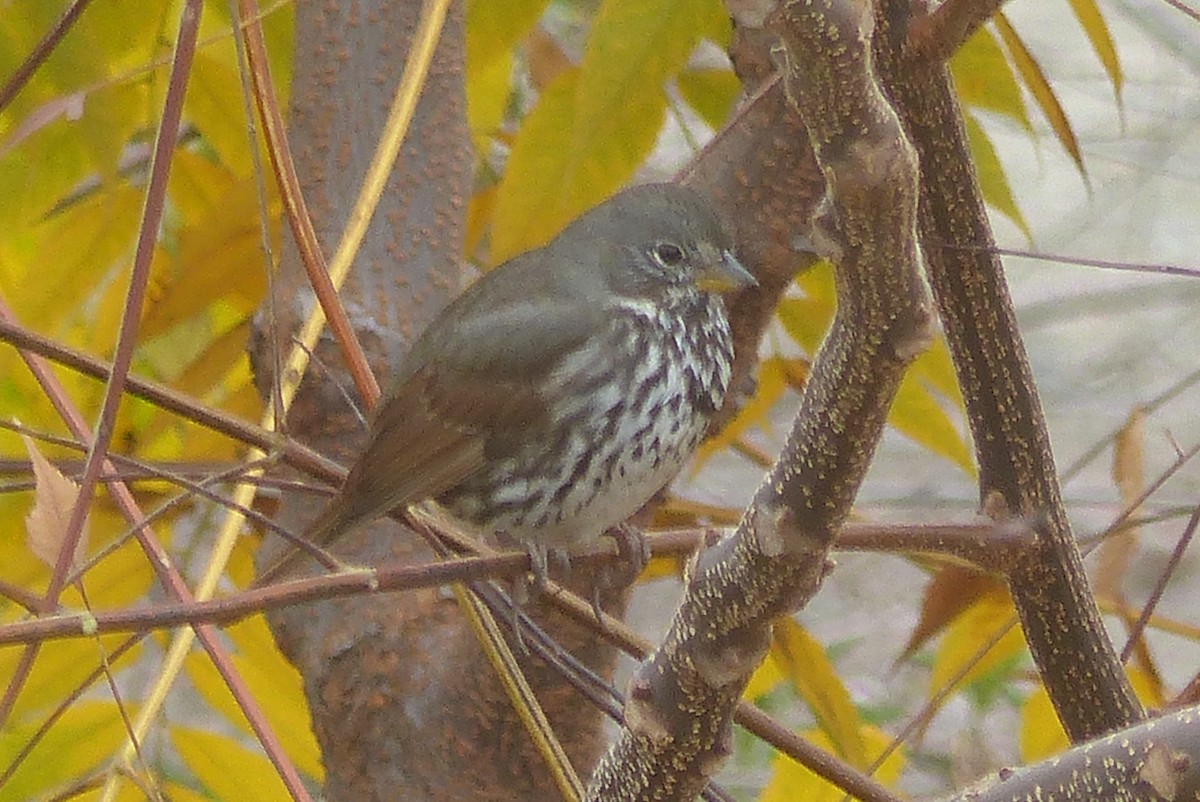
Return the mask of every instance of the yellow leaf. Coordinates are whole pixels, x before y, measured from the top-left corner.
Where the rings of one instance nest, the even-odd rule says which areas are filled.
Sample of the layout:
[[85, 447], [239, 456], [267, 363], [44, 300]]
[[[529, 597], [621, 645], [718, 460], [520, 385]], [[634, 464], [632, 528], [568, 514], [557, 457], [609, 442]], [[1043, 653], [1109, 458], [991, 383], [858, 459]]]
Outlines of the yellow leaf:
[[468, 0], [467, 7], [466, 55], [468, 72], [512, 49], [525, 37], [538, 21], [549, 4], [549, 0], [514, 0], [504, 3], [497, 3], [492, 0]]
[[[1070, 745], [1044, 687], [1040, 686], [1027, 698], [1021, 708], [1019, 741], [1022, 761], [1026, 763], [1034, 763], [1063, 752]], [[1160, 686], [1150, 674], [1135, 666], [1126, 666], [1126, 673], [1138, 697], [1147, 707], [1160, 708], [1164, 702]]]
[[168, 187], [170, 201], [179, 211], [181, 219], [185, 221], [198, 221], [217, 211], [231, 193], [236, 192], [241, 181], [227, 166], [205, 154], [185, 149], [177, 149], [172, 158], [172, 170]]
[[1162, 709], [1167, 703], [1160, 680], [1155, 674], [1137, 666], [1127, 666], [1126, 671], [1136, 695], [1145, 706], [1152, 709]]
[[1032, 239], [1032, 234], [1016, 202], [995, 148], [984, 129], [970, 112], [965, 112], [964, 117], [965, 127], [972, 156], [985, 201], [1003, 214], [1019, 227], [1026, 237]]
[[[846, 798], [845, 791], [834, 786], [784, 755], [777, 755], [772, 761], [772, 775], [757, 802], [839, 802]], [[902, 748], [890, 753], [873, 775], [877, 780], [890, 787], [895, 785], [906, 762]], [[892, 742], [887, 734], [873, 726], [866, 726], [862, 731], [868, 760], [874, 762]], [[811, 730], [802, 734], [804, 738], [819, 747], [831, 751], [831, 745], [825, 733]]]
[[233, 582], [236, 587], [241, 588], [247, 587], [253, 582], [257, 575], [254, 557], [258, 547], [258, 537], [240, 537], [236, 543], [226, 568], [226, 574]]
[[579, 69], [567, 70], [547, 88], [517, 133], [503, 178], [498, 186], [491, 232], [491, 262], [496, 265], [521, 252], [544, 244], [569, 221], [615, 192], [631, 176], [652, 145], [664, 116], [665, 100], [661, 94], [638, 93], [628, 105], [614, 110], [608, 124], [599, 130], [575, 135], [579, 122], [576, 97], [581, 93]]
[[[939, 336], [931, 348], [917, 358], [906, 374], [889, 415], [889, 425], [933, 452], [949, 460], [973, 477], [975, 470], [971, 451], [960, 429], [927, 387], [931, 386], [958, 408], [962, 409], [962, 400], [949, 353], [943, 338]], [[777, 309], [779, 320], [787, 334], [809, 354], [815, 354], [826, 334], [836, 311], [836, 293], [831, 266], [825, 261], [802, 275], [795, 281], [803, 296], [783, 298]]]
[[464, 252], [469, 260], [477, 259], [481, 261], [485, 258], [482, 246], [489, 222], [492, 218], [496, 193], [494, 185], [474, 193], [468, 202], [466, 218], [464, 241]]
[[[1118, 490], [1122, 505], [1127, 508], [1134, 504], [1142, 495], [1146, 487], [1143, 425], [1145, 416], [1144, 408], [1138, 405], [1131, 412], [1125, 424], [1115, 437], [1112, 473], [1112, 478]], [[1137, 551], [1138, 529], [1132, 526], [1123, 529], [1106, 538], [1101, 544], [1095, 582], [1096, 592], [1109, 598], [1120, 599], [1122, 580]], [[1137, 508], [1131, 511], [1136, 516]]]
[[982, 596], [990, 592], [1004, 591], [1001, 580], [965, 566], [952, 564], [939, 567], [923, 591], [919, 620], [911, 633], [900, 660], [906, 659], [941, 632], [960, 614]]
[[[286, 2], [259, 3], [260, 22], [278, 106], [286, 116], [291, 84], [293, 47], [295, 39], [294, 22], [294, 4]], [[209, 3], [204, 5], [204, 12], [201, 19], [200, 41], [204, 43], [204, 49], [231, 69], [237, 70], [236, 51], [232, 39], [233, 21], [228, 3]]]
[[[176, 782], [169, 781], [162, 784], [162, 788], [164, 793], [164, 798], [170, 802], [212, 802], [212, 798], [207, 795]], [[137, 797], [137, 802], [145, 802], [145, 796], [144, 794]]]
[[238, 176], [249, 176], [253, 167], [249, 147], [249, 126], [243, 111], [245, 107], [240, 80], [234, 59], [232, 41], [228, 39], [223, 43], [228, 47], [212, 47], [198, 50], [189, 82], [184, 107], [184, 118], [193, 123], [224, 164]]
[[949, 401], [961, 411], [965, 406], [950, 353], [944, 336], [939, 334], [930, 347], [915, 359], [908, 370]]
[[[13, 276], [13, 283], [5, 287], [9, 302], [21, 310], [23, 322], [47, 334], [61, 334], [73, 320], [86, 318], [89, 325], [94, 325], [88, 303], [113, 284], [127, 267], [138, 225], [142, 200], [142, 191], [118, 181], [104, 191], [76, 203], [32, 229], [33, 248], [25, 269]], [[111, 340], [113, 333], [95, 331], [80, 326], [72, 343], [94, 351], [96, 341]]]
[[789, 297], [782, 300], [777, 309], [777, 314], [787, 334], [809, 354], [814, 356], [832, 322], [836, 308], [836, 295], [832, 267], [828, 261], [821, 261], [797, 278], [796, 285], [804, 294], [800, 297]]
[[237, 739], [191, 728], [170, 727], [171, 740], [184, 763], [196, 776], [215, 799], [225, 802], [239, 802], [244, 799], [259, 802], [283, 801], [291, 799], [282, 781], [266, 757], [243, 746]]
[[862, 735], [864, 723], [822, 646], [792, 618], [784, 617], [775, 622], [770, 654], [778, 667], [813, 713], [819, 728], [827, 737], [835, 753], [851, 764], [861, 769], [868, 765], [869, 759]]
[[[323, 776], [319, 749], [313, 734], [301, 678], [296, 670], [279, 652], [263, 618], [258, 616], [229, 629], [239, 649], [232, 659], [236, 668], [282, 743], [290, 759], [304, 772], [317, 779]], [[253, 734], [249, 723], [229, 691], [228, 687], [205, 653], [193, 650], [186, 659], [185, 665], [189, 677], [206, 702], [249, 736]]]
[[581, 66], [583, 74], [581, 86], [592, 93], [590, 97], [580, 96], [580, 121], [585, 126], [601, 124], [610, 112], [621, 105], [622, 100], [643, 91], [659, 92], [663, 81], [677, 72], [683, 67], [698, 41], [707, 36], [722, 36], [716, 29], [721, 26], [728, 31], [728, 16], [715, 0], [643, 0], [634, 4], [623, 0], [603, 0], [592, 21], [592, 25]]
[[[35, 717], [40, 721], [42, 715], [58, 706], [67, 695], [72, 692], [102, 664], [95, 639], [74, 639], [44, 643], [32, 668], [28, 680], [13, 708], [11, 715], [13, 722]], [[0, 650], [0, 677], [14, 676], [15, 666], [21, 655], [21, 650], [15, 649]], [[112, 668], [116, 673], [128, 666], [140, 653], [141, 645], [133, 647], [112, 663]], [[128, 634], [100, 635], [100, 641], [107, 654], [128, 639]]]
[[[63, 551], [71, 517], [79, 496], [79, 485], [67, 478], [42, 455], [30, 437], [22, 435], [32, 466], [35, 482], [34, 505], [26, 517], [26, 531], [31, 551], [51, 569], [55, 567]], [[75, 544], [70, 566], [74, 570], [82, 564], [82, 558], [86, 551], [88, 538], [88, 521], [86, 514]]]
[[467, 5], [466, 30], [466, 90], [469, 127], [475, 140], [477, 153], [486, 154], [486, 138], [498, 129], [504, 119], [510, 98], [515, 45], [536, 25], [549, 0], [516, 0], [499, 4], [493, 0], [470, 0]]
[[969, 475], [974, 475], [972, 454], [957, 426], [953, 423], [945, 410], [922, 384], [920, 377], [911, 371], [905, 373], [888, 416], [888, 421], [896, 430], [933, 453], [943, 457], [956, 465]]
[[468, 43], [468, 80], [466, 86], [468, 124], [476, 154], [486, 156], [489, 150], [489, 138], [500, 129], [508, 109], [515, 59], [512, 51], [503, 51], [488, 62], [476, 65], [470, 65], [470, 46]]
[[1123, 74], [1116, 48], [1107, 25], [1095, 0], [1068, 0], [1074, 13], [1110, 79], [1117, 101], [1121, 104], [1123, 83]]
[[[142, 336], [147, 339], [163, 333], [183, 321], [192, 319], [216, 302], [247, 315], [251, 313], [264, 294], [266, 279], [265, 257], [262, 248], [262, 231], [253, 181], [247, 178], [234, 186], [210, 215], [189, 223], [179, 234], [179, 248], [173, 275], [162, 280], [142, 322]], [[278, 248], [278, 201], [273, 201], [270, 206], [273, 247]]]
[[[144, 597], [155, 583], [156, 576], [139, 544], [131, 538], [87, 570], [84, 576], [85, 587], [91, 604], [98, 608], [113, 608], [125, 606]], [[123, 532], [127, 527], [125, 520], [109, 503], [95, 503], [91, 515], [94, 540], [108, 539], [113, 532]], [[67, 588], [61, 601], [64, 607], [82, 609], [84, 604], [76, 588]], [[162, 520], [154, 525], [157, 534], [165, 534], [167, 526]], [[174, 519], [168, 518], [166, 524]]]
[[[65, 787], [94, 771], [116, 751], [125, 735], [124, 725], [114, 702], [80, 701], [71, 706], [48, 731], [13, 775], [0, 788], [0, 802], [20, 802], [47, 798], [52, 791]], [[0, 765], [7, 767], [28, 742], [42, 722], [9, 721], [0, 733]], [[43, 665], [42, 671], [52, 670]]]
[[205, 344], [200, 352], [181, 366], [183, 370], [174, 377], [173, 388], [206, 401], [211, 400], [213, 392], [223, 390], [223, 379], [235, 368], [242, 365], [248, 366], [246, 347], [250, 333], [250, 319], [246, 319], [223, 333], [218, 334]]
[[1073, 129], [1057, 97], [1054, 93], [1040, 65], [1027, 48], [1003, 12], [997, 12], [992, 19], [1022, 79], [1046, 117], [1059, 141], [1075, 163], [1080, 173], [1086, 175], [1081, 152]]
[[[968, 685], [988, 674], [1023, 651], [1025, 646], [1020, 627], [1015, 624], [1015, 612], [1005, 588], [997, 588], [987, 593], [957, 617], [949, 627], [939, 647], [930, 675], [930, 696], [940, 693], [954, 681], [956, 688]], [[993, 640], [1001, 629], [1008, 630], [981, 658], [978, 653], [983, 646]]]
[[530, 84], [540, 93], [553, 83], [559, 76], [577, 66], [575, 59], [564, 50], [563, 43], [541, 27], [534, 27], [524, 44], [524, 61]]
[[[0, 211], [8, 229], [22, 229], [43, 219], [82, 186], [95, 192], [95, 178], [109, 179], [117, 174], [120, 158], [133, 135], [149, 122], [144, 86], [120, 82], [85, 91], [85, 87], [107, 79], [109, 65], [103, 61], [103, 49], [79, 46], [89, 38], [88, 26], [82, 23], [57, 43], [51, 57], [42, 65], [11, 107], [0, 114]], [[30, 37], [14, 50], [7, 49], [14, 44], [7, 36], [2, 52], [27, 54], [45, 33], [49, 26], [22, 32], [20, 38]], [[18, 14], [6, 14], [6, 21], [28, 14], [37, 4], [30, 4]], [[11, 69], [0, 73], [11, 76]]]
[[705, 503], [672, 495], [656, 509], [653, 520], [653, 528], [686, 528], [708, 523], [718, 526], [735, 526], [743, 515], [743, 509]]
[[719, 130], [723, 126], [741, 93], [741, 84], [734, 73], [727, 69], [699, 69], [684, 71], [678, 75], [676, 82], [682, 97], [704, 120], [713, 130]]
[[760, 664], [751, 677], [743, 693], [742, 698], [753, 702], [768, 694], [783, 682], [785, 678], [774, 658], [769, 653], [767, 658]]
[[651, 0], [635, 3], [607, 0], [596, 11], [580, 68], [565, 71], [548, 86], [518, 132], [497, 194], [490, 255], [495, 264], [544, 243], [568, 221], [613, 193], [630, 179], [652, 148], [662, 126], [666, 105], [664, 83], [683, 67], [697, 42], [713, 28], [712, 19], [716, 6], [712, 0]]
[[980, 27], [950, 59], [949, 66], [958, 96], [965, 106], [995, 112], [1010, 118], [1027, 131], [1033, 131], [1021, 90], [1011, 65], [990, 29]]

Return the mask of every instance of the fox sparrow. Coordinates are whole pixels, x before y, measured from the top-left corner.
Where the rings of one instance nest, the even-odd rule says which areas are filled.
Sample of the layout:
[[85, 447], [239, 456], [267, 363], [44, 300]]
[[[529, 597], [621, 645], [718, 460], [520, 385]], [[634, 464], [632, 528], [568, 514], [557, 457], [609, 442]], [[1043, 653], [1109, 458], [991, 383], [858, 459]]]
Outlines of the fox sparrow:
[[[487, 532], [506, 534], [529, 547], [537, 571], [544, 572], [546, 552], [593, 540], [635, 512], [672, 478], [702, 439], [709, 419], [722, 405], [731, 376], [732, 341], [722, 292], [755, 283], [735, 258], [730, 234], [702, 195], [671, 183], [630, 188], [579, 217], [546, 246], [517, 257], [486, 274], [444, 310], [416, 342], [375, 410], [367, 445], [339, 492], [304, 535], [313, 543], [325, 546], [350, 529], [399, 506], [433, 497], [456, 517]], [[290, 561], [289, 557], [266, 572], [274, 576]]]

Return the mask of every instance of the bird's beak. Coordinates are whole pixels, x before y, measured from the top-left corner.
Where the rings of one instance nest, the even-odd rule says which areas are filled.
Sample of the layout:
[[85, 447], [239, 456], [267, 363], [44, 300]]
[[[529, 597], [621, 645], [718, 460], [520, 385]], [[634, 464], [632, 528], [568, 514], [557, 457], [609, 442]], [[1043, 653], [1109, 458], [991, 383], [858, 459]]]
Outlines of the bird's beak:
[[697, 274], [696, 285], [703, 292], [725, 293], [751, 286], [757, 286], [758, 282], [754, 277], [736, 258], [730, 251], [721, 251], [714, 259], [708, 260], [707, 266]]

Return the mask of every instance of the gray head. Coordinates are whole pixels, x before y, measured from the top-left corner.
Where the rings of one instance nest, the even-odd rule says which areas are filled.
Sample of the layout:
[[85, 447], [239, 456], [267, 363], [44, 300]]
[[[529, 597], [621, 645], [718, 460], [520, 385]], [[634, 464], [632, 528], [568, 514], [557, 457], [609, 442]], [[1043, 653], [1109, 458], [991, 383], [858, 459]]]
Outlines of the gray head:
[[563, 234], [578, 228], [582, 239], [621, 251], [617, 258], [598, 260], [602, 268], [609, 268], [605, 280], [611, 289], [622, 295], [636, 297], [657, 297], [678, 292], [725, 292], [754, 284], [755, 280], [735, 258], [733, 240], [724, 222], [706, 198], [695, 190], [675, 184], [662, 183], [636, 186], [625, 190], [581, 216]]

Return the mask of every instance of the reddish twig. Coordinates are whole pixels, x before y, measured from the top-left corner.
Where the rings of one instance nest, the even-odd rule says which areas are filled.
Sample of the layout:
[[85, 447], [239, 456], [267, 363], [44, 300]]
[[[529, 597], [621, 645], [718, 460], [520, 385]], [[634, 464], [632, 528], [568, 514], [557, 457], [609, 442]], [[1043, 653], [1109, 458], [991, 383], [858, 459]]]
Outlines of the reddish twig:
[[92, 0], [75, 0], [38, 44], [0, 89], [0, 112], [4, 111], [21, 91], [32, 76], [78, 19]]
[[268, 145], [268, 153], [284, 203], [287, 220], [311, 285], [326, 316], [330, 329], [345, 355], [351, 376], [361, 395], [371, 406], [380, 394], [380, 389], [329, 275], [326, 262], [305, 202], [276, 96], [264, 45], [256, 0], [238, 0], [243, 34], [254, 90], [254, 96]]

